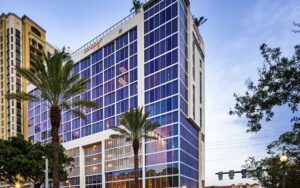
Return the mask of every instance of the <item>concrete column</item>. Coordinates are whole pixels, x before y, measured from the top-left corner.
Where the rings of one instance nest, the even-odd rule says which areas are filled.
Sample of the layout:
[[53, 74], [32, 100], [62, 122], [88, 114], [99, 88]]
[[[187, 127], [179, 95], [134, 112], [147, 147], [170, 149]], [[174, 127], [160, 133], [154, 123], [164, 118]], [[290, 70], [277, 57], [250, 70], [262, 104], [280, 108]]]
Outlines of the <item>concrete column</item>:
[[84, 148], [81, 146], [79, 146], [79, 156], [80, 172], [80, 188], [85, 188], [86, 183], [85, 182], [85, 170], [84, 155]]
[[102, 166], [101, 164], [102, 170], [102, 188], [105, 188], [106, 187], [105, 176], [105, 141], [104, 139], [101, 143], [102, 151], [102, 164], [101, 162]]

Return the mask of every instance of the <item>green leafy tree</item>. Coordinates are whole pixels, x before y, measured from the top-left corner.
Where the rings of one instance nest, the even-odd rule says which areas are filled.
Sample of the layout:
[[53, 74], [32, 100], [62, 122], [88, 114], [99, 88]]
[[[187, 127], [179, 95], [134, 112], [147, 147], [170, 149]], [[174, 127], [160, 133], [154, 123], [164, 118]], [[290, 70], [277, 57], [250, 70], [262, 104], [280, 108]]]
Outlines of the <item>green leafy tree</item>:
[[8, 99], [12, 99], [30, 101], [47, 101], [50, 109], [50, 120], [52, 128], [51, 132], [53, 152], [52, 159], [53, 161], [51, 165], [52, 170], [53, 188], [59, 188], [59, 176], [60, 178], [59, 169], [59, 150], [60, 145], [58, 133], [61, 121], [61, 114], [62, 110], [68, 111], [82, 118], [85, 118], [84, 114], [81, 110], [82, 108], [97, 107], [96, 103], [88, 100], [77, 100], [67, 101], [72, 97], [74, 97], [86, 91], [86, 85], [90, 78], [80, 78], [79, 73], [72, 74], [72, 68], [74, 67], [74, 63], [70, 58], [69, 54], [63, 49], [62, 51], [55, 51], [53, 55], [47, 55], [45, 54], [41, 57], [35, 57], [35, 61], [31, 62], [31, 69], [16, 67], [16, 71], [24, 78], [32, 84], [41, 92], [41, 96], [35, 96], [29, 93], [24, 92], [12, 93], [6, 96]]
[[[295, 46], [295, 53], [291, 58], [283, 57], [280, 48], [269, 48], [266, 44], [262, 44], [260, 48], [264, 61], [263, 67], [258, 71], [259, 77], [257, 84], [252, 81], [247, 81], [248, 91], [243, 95], [234, 94], [236, 102], [234, 109], [230, 110], [230, 115], [237, 114], [239, 117], [244, 116], [248, 119], [247, 124], [248, 128], [247, 132], [257, 132], [261, 130], [262, 126], [262, 121], [270, 122], [275, 115], [274, 111], [274, 107], [287, 106], [292, 114], [291, 121], [292, 130], [284, 133], [267, 147], [268, 153], [274, 156], [278, 153], [283, 151], [286, 152], [289, 158], [289, 162], [288, 171], [294, 168], [298, 168], [298, 176], [298, 180], [299, 182], [300, 156], [300, 118], [298, 110], [300, 101], [300, 45]], [[273, 166], [272, 170], [278, 171], [276, 165], [279, 161], [277, 157], [270, 157], [259, 161], [255, 161], [249, 164], [255, 164], [254, 162], [265, 165]]]
[[131, 108], [130, 110], [121, 114], [120, 119], [119, 121], [121, 126], [111, 128], [115, 131], [119, 133], [120, 134], [114, 134], [109, 137], [114, 138], [125, 138], [127, 142], [128, 141], [132, 142], [132, 145], [134, 153], [134, 170], [135, 188], [139, 188], [139, 183], [138, 179], [139, 173], [138, 174], [139, 162], [138, 153], [141, 139], [146, 138], [153, 139], [157, 139], [157, 137], [153, 135], [152, 136], [147, 133], [154, 131], [157, 127], [161, 126], [158, 123], [149, 121], [147, 118], [148, 118], [149, 114], [148, 112], [144, 113], [142, 108]]
[[[278, 155], [274, 156], [266, 157], [260, 160], [256, 160], [254, 157], [250, 157], [246, 160], [246, 164], [242, 167], [248, 170], [252, 170], [254, 171], [247, 174], [248, 178], [251, 178], [259, 180], [259, 181], [263, 187], [270, 188], [279, 188], [280, 186], [282, 173], [282, 163], [281, 163]], [[286, 188], [294, 188], [300, 185], [300, 176], [299, 167], [296, 163], [292, 162], [289, 162], [285, 165], [287, 165], [286, 170], [287, 168], [286, 177]], [[258, 169], [259, 168], [263, 169], [263, 173], [259, 176], [256, 170]]]
[[[23, 135], [19, 135], [16, 137], [12, 137], [8, 140], [0, 140], [0, 167], [1, 165], [0, 173], [1, 181], [14, 186], [17, 182], [22, 184], [25, 183], [32, 183], [35, 188], [39, 188], [44, 182], [45, 178], [44, 167], [45, 169], [45, 161], [42, 157], [44, 156], [50, 159], [49, 164], [51, 165], [53, 161], [51, 156], [53, 155], [52, 146], [51, 144], [43, 145], [39, 143], [33, 144], [29, 142], [24, 139]], [[71, 166], [71, 163], [74, 159], [64, 154], [64, 149], [60, 144], [60, 150], [59, 152], [60, 156], [59, 169], [61, 174], [60, 179], [62, 181], [67, 179], [66, 167]], [[50, 175], [52, 172], [50, 169]]]
[[248, 128], [248, 132], [258, 132], [261, 128], [261, 120], [270, 121], [274, 115], [273, 111], [274, 107], [286, 105], [289, 107], [294, 117], [290, 120], [295, 127], [300, 121], [300, 117], [298, 113], [298, 108], [300, 101], [300, 45], [295, 46], [295, 53], [291, 59], [282, 56], [280, 48], [270, 48], [264, 43], [260, 48], [264, 60], [263, 68], [259, 69], [259, 76], [258, 83], [254, 85], [254, 82], [249, 80], [247, 83], [248, 90], [243, 96], [235, 94], [234, 95], [236, 102], [234, 109], [230, 111], [230, 115], [235, 114], [240, 117], [245, 115], [248, 120], [247, 124]]
[[199, 27], [207, 21], [207, 19], [202, 16], [198, 18], [194, 16], [193, 15], [193, 20], [196, 27], [198, 28]]
[[138, 0], [133, 0], [132, 2], [133, 6], [130, 11], [131, 12], [135, 11], [133, 12], [138, 13], [140, 10], [143, 4]]

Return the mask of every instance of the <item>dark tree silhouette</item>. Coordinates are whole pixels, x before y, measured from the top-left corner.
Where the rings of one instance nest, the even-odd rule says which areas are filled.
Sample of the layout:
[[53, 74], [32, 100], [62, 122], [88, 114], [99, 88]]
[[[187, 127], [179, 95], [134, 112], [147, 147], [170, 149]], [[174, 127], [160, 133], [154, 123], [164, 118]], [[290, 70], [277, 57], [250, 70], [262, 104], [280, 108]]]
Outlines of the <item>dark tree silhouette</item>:
[[207, 21], [207, 19], [202, 16], [198, 18], [197, 19], [194, 15], [193, 17], [194, 23], [196, 27], [199, 27]]

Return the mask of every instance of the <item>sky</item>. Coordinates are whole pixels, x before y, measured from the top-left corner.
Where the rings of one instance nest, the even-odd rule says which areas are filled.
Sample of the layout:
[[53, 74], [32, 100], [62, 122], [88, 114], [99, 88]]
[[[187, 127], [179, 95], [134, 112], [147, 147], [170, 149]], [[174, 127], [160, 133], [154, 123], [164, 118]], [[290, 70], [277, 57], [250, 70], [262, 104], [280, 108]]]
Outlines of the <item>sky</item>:
[[[199, 28], [205, 42], [205, 56], [206, 110], [205, 114], [206, 132], [206, 185], [227, 185], [255, 181], [247, 179], [241, 179], [239, 174], [232, 180], [225, 176], [223, 180], [219, 182], [215, 173], [220, 171], [239, 170], [249, 156], [260, 158], [266, 156], [266, 145], [277, 138], [281, 133], [290, 129], [289, 119], [291, 115], [286, 107], [276, 109], [276, 113], [272, 122], [265, 125], [259, 133], [246, 133], [246, 119], [228, 115], [229, 109], [234, 106], [233, 93], [243, 94], [246, 88], [245, 81], [250, 78], [256, 82], [257, 76], [257, 68], [262, 66], [263, 60], [260, 54], [259, 47], [263, 42], [272, 47], [281, 47], [284, 55], [290, 57], [293, 53], [293, 48], [300, 40], [300, 35], [290, 32], [294, 29], [292, 21], [300, 22], [300, 5], [299, 0], [191, 0], [191, 6], [192, 14], [208, 18], [207, 22]], [[74, 51], [129, 14], [131, 0], [111, 0], [107, 1], [101, 0], [43, 0], [0, 0], [0, 13], [13, 12], [20, 16], [25, 14], [47, 30], [47, 41], [59, 48], [64, 46], [70, 47], [70, 51]]]

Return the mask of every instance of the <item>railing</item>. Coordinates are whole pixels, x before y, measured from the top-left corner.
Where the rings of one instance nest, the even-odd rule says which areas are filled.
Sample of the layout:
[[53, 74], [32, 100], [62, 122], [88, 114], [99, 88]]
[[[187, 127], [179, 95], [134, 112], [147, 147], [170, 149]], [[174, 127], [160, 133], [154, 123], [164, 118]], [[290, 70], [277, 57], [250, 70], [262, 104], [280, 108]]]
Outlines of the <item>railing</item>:
[[118, 22], [114, 25], [90, 41], [80, 48], [76, 50], [76, 51], [71, 54], [71, 57], [73, 57], [80, 53], [84, 51], [98, 42], [101, 41], [102, 38], [113, 30], [117, 28], [119, 26], [126, 22], [136, 15], [137, 13], [134, 12], [132, 13]]

